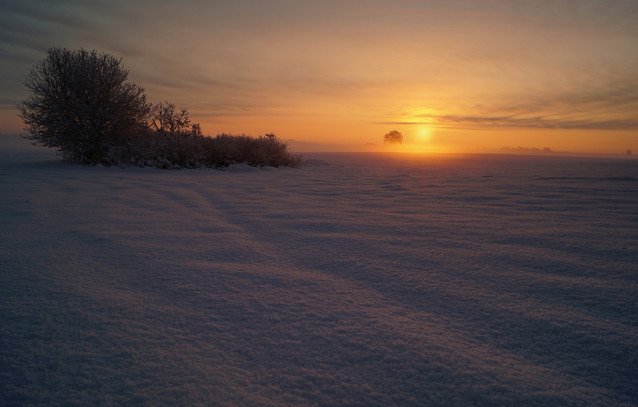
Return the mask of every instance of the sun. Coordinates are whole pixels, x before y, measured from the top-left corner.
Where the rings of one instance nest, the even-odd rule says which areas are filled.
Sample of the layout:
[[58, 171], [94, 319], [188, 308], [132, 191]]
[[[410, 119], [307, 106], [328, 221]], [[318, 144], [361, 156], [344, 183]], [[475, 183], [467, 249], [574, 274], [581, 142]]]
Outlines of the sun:
[[431, 137], [431, 130], [428, 125], [424, 124], [418, 124], [420, 125], [416, 125], [415, 133], [416, 137], [415, 138], [416, 143], [421, 144], [425, 144], [429, 142]]
[[406, 137], [403, 143], [391, 145], [386, 147], [395, 152], [414, 153], [431, 153], [435, 148], [432, 144], [432, 128], [428, 123], [414, 125], [406, 131]]

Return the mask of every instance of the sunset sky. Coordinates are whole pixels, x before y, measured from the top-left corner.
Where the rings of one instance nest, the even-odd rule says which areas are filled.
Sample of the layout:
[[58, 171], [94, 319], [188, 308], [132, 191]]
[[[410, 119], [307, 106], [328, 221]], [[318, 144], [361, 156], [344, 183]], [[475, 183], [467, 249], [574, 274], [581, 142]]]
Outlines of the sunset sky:
[[222, 1], [194, 0], [171, 1], [163, 0], [1, 0], [0, 13], [0, 132], [18, 134], [22, 128], [15, 106], [29, 95], [22, 83], [31, 66], [43, 58], [50, 47], [97, 49], [122, 58], [131, 80], [145, 89], [150, 102], [170, 101], [188, 109], [207, 134], [230, 133], [262, 134], [273, 132], [299, 150], [361, 150], [382, 148], [384, 134], [394, 129], [404, 133], [406, 151], [479, 151], [521, 146], [580, 152], [622, 153], [628, 148], [638, 152], [638, 2], [634, 0], [524, 0], [366, 1], [244, 0]]

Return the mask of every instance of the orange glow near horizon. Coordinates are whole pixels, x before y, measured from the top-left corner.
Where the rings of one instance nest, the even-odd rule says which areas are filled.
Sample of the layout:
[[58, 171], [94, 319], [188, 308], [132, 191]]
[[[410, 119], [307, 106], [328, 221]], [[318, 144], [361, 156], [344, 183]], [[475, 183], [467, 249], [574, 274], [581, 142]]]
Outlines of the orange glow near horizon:
[[[275, 133], [281, 140], [288, 141], [291, 148], [300, 151], [383, 151], [427, 153], [498, 152], [505, 147], [539, 149], [547, 147], [556, 152], [622, 154], [628, 149], [637, 150], [636, 143], [638, 136], [634, 131], [614, 131], [590, 129], [545, 129], [527, 128], [452, 126], [446, 124], [428, 123], [377, 123], [344, 117], [310, 116], [289, 117], [283, 116], [263, 116], [228, 118], [218, 118], [213, 121], [201, 122], [204, 133], [213, 136], [220, 133], [245, 134], [256, 136], [271, 132]], [[400, 131], [404, 136], [404, 142], [400, 145], [389, 146], [383, 144], [383, 136], [391, 130]], [[197, 121], [196, 115], [192, 120]]]
[[[201, 115], [204, 132], [213, 135], [224, 132], [257, 135], [273, 132], [281, 139], [290, 141], [291, 147], [304, 151], [387, 151], [389, 146], [383, 146], [383, 135], [395, 129], [404, 135], [404, 146], [392, 148], [408, 152], [500, 152], [504, 147], [538, 149], [549, 148], [553, 151], [581, 153], [606, 153], [621, 154], [628, 149], [638, 150], [636, 130], [621, 128], [598, 129], [588, 113], [572, 113], [558, 100], [545, 103], [536, 102], [539, 106], [556, 105], [555, 109], [546, 113], [539, 110], [537, 114], [527, 112], [508, 97], [498, 103], [509, 108], [500, 110], [483, 106], [477, 95], [486, 91], [480, 81], [475, 85], [467, 80], [463, 98], [450, 98], [445, 87], [434, 87], [428, 91], [427, 87], [406, 88], [402, 86], [381, 88], [373, 95], [367, 90], [346, 95], [325, 95], [310, 100], [294, 93], [280, 95], [283, 100], [297, 100], [297, 104], [286, 108], [278, 106], [275, 101], [259, 115], [207, 116], [205, 111], [192, 112], [194, 121]], [[418, 105], [447, 107], [413, 107]], [[426, 95], [418, 101], [417, 94]]]

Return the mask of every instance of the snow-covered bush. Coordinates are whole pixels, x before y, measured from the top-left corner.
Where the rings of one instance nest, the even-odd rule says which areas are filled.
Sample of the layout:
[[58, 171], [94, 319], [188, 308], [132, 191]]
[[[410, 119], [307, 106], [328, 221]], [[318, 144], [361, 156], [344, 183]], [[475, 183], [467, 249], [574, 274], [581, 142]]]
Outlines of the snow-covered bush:
[[287, 144], [278, 140], [274, 134], [270, 133], [265, 136], [261, 136], [256, 138], [244, 135], [229, 135], [225, 134], [219, 135], [214, 139], [214, 148], [221, 152], [232, 163], [245, 163], [252, 166], [275, 166], [273, 167], [285, 166], [294, 167], [298, 165], [300, 161], [300, 157], [289, 152]]
[[107, 165], [122, 166], [148, 166], [167, 169], [208, 167], [213, 168], [220, 168], [235, 164], [244, 163], [255, 167], [269, 166], [278, 167], [282, 166], [293, 167], [300, 165], [301, 157], [290, 152], [286, 143], [281, 142], [275, 137], [270, 137], [261, 136], [256, 138], [244, 135], [234, 135], [222, 134], [215, 137], [211, 137], [183, 132], [172, 135], [168, 135], [155, 131], [147, 131], [132, 138], [124, 145], [112, 148], [103, 163]]

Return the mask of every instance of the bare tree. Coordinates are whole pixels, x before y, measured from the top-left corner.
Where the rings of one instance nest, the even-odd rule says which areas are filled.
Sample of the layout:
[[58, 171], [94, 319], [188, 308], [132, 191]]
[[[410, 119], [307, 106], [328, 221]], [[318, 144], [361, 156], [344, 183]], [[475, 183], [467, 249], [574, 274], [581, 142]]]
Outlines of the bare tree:
[[[186, 109], [177, 110], [176, 105], [168, 102], [160, 102], [159, 104], [154, 106], [152, 110], [151, 127], [157, 132], [168, 135], [184, 134], [190, 127], [191, 123], [189, 113]], [[198, 124], [196, 124], [197, 128], [201, 134], [201, 131]], [[194, 128], [192, 132], [198, 132]]]
[[47, 57], [34, 66], [25, 80], [25, 86], [33, 93], [18, 107], [19, 115], [26, 125], [25, 129], [30, 135], [24, 136], [38, 144], [58, 149], [66, 160], [80, 163], [97, 164], [108, 154], [109, 149], [120, 144], [128, 138], [143, 130], [149, 117], [150, 109], [142, 89], [132, 83], [127, 83], [128, 71], [121, 67], [121, 60], [105, 53], [83, 50], [70, 50], [63, 48], [53, 48], [48, 51]]

